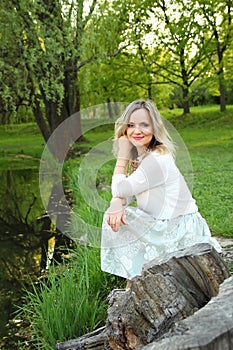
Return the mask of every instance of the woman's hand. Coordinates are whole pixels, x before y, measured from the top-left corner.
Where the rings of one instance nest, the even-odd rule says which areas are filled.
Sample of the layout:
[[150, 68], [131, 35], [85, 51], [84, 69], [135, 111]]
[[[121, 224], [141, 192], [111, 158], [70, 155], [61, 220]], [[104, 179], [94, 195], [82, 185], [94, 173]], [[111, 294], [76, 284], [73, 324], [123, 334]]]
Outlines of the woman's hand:
[[124, 209], [123, 207], [121, 198], [113, 198], [111, 201], [110, 206], [108, 209], [106, 214], [107, 214], [106, 220], [108, 224], [112, 229], [112, 230], [116, 232], [119, 230], [120, 224], [121, 223], [127, 225], [127, 222], [125, 221], [124, 214]]
[[118, 153], [117, 158], [120, 159], [129, 160], [131, 158], [131, 154], [133, 146], [133, 145], [129, 140], [127, 136], [128, 135], [124, 135], [120, 137], [119, 136], [118, 143]]

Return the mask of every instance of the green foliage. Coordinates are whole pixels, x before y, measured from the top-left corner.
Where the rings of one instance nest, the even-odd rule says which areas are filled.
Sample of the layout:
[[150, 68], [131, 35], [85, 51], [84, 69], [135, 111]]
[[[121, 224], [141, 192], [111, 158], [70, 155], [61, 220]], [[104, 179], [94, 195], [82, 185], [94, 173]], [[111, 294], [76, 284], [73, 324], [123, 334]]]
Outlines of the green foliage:
[[[113, 2], [110, 7], [101, 1], [72, 1], [68, 0], [61, 2], [54, 0], [48, 2], [19, 0], [15, 5], [4, 0], [1, 9], [0, 18], [3, 18], [2, 29], [4, 24], [8, 24], [9, 31], [4, 38], [4, 54], [0, 59], [1, 76], [0, 91], [0, 105], [6, 113], [16, 110], [19, 105], [23, 104], [32, 108], [37, 122], [46, 141], [53, 131], [61, 122], [80, 109], [80, 100], [79, 73], [82, 67], [93, 61], [98, 61], [99, 64], [120, 52], [119, 46], [125, 38], [121, 34], [125, 28], [129, 14], [118, 1]], [[12, 23], [10, 29], [8, 23]], [[128, 4], [124, 1], [123, 5]], [[6, 16], [8, 20], [4, 21]]]
[[[0, 12], [0, 34], [2, 54], [0, 58], [0, 123], [4, 124], [18, 120], [29, 120], [20, 113], [18, 108], [22, 105], [31, 112], [31, 107], [46, 140], [57, 125], [80, 108], [108, 101], [128, 101], [141, 97], [154, 99], [158, 106], [179, 106], [183, 102], [199, 103], [210, 102], [209, 95], [219, 95], [219, 82], [230, 85], [232, 66], [232, 3], [223, 1], [181, 0], [177, 1], [169, 0], [162, 2], [149, 0], [137, 1], [118, 0], [110, 1], [62, 1], [52, 0], [48, 2], [20, 0], [14, 3], [2, 0]], [[173, 100], [170, 101], [174, 86], [179, 87], [174, 92]], [[226, 91], [229, 97], [231, 94], [232, 88]], [[196, 80], [198, 85], [191, 91]], [[215, 52], [219, 53], [218, 60]]]
[[21, 316], [26, 317], [31, 325], [31, 343], [37, 349], [56, 350], [56, 343], [78, 337], [99, 327], [105, 324], [106, 316], [106, 297], [115, 286], [121, 287], [124, 282], [119, 278], [104, 273], [100, 270], [99, 249], [86, 246], [77, 246], [75, 250], [70, 252], [70, 261], [66, 264], [60, 264], [57, 266], [51, 266], [47, 275], [37, 283], [33, 283], [31, 291], [26, 290], [25, 303], [21, 310]]

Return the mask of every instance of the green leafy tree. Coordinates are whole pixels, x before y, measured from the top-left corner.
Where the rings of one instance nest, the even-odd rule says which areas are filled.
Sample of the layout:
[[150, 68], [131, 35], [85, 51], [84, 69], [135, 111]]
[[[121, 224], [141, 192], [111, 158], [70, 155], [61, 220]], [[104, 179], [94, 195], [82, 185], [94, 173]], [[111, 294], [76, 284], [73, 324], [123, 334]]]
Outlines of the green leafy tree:
[[219, 1], [221, 0], [198, 0], [199, 8], [204, 19], [204, 25], [210, 32], [213, 39], [210, 45], [210, 50], [215, 54], [209, 56], [213, 69], [218, 78], [218, 82], [220, 98], [220, 110], [225, 112], [226, 108], [226, 83], [224, 71], [225, 63], [226, 59], [225, 58], [227, 50], [231, 44], [232, 40], [233, 28], [232, 24], [233, 8], [233, 4], [231, 0]]
[[[20, 47], [20, 51], [17, 57], [19, 70], [23, 77], [21, 84], [22, 88], [19, 92], [19, 96], [31, 106], [37, 123], [46, 142], [58, 125], [72, 115], [80, 110], [80, 82], [79, 75], [82, 68], [87, 64], [95, 60], [100, 62], [109, 56], [117, 55], [120, 51], [122, 25], [121, 17], [128, 15], [118, 1], [111, 7], [108, 2], [98, 0], [86, 1], [82, 0], [76, 1], [38, 0], [34, 1], [18, 0], [7, 1], [3, 0], [4, 11], [13, 14], [14, 21], [13, 32], [15, 40], [11, 40], [6, 53], [10, 69], [15, 73], [15, 61], [10, 56], [11, 48], [15, 51]], [[76, 129], [81, 131], [80, 116], [77, 117]], [[6, 84], [10, 95], [12, 92], [10, 81]], [[2, 61], [4, 65], [4, 56]]]
[[153, 32], [154, 42], [156, 42], [158, 47], [162, 48], [163, 60], [153, 62], [155, 66], [160, 68], [159, 75], [172, 84], [179, 86], [182, 90], [182, 102], [184, 113], [189, 113], [189, 97], [190, 86], [208, 70], [208, 62], [206, 58], [208, 45], [211, 39], [203, 30], [201, 22], [198, 19], [198, 7], [193, 0], [181, 0], [177, 1], [169, 0], [154, 1], [153, 4], [149, 2], [149, 10], [155, 21]]
[[19, 63], [21, 52], [20, 41], [22, 36], [17, 31], [17, 20], [14, 12], [10, 13], [4, 0], [0, 8], [0, 39], [1, 43], [0, 58], [0, 124], [8, 124], [11, 120], [17, 109], [22, 102], [19, 95], [23, 88], [24, 72], [20, 69]]
[[[158, 106], [161, 107], [168, 104], [169, 99], [172, 89], [164, 79], [159, 76], [159, 67], [153, 66], [153, 62], [157, 57], [157, 61], [161, 60], [161, 50], [151, 48], [149, 41], [144, 38], [145, 31], [142, 18], [140, 29], [138, 23], [135, 28], [135, 14], [131, 12], [131, 16], [127, 31], [127, 38], [129, 42], [129, 46], [117, 56], [109, 59], [100, 65], [96, 62], [93, 62], [84, 68], [81, 73], [84, 84], [81, 89], [84, 95], [85, 104], [97, 104], [103, 102], [110, 102], [119, 101], [128, 102], [138, 98], [144, 98], [155, 99]], [[132, 6], [131, 11], [138, 9]], [[157, 74], [154, 73], [157, 69]], [[154, 71], [152, 74], [152, 67]]]

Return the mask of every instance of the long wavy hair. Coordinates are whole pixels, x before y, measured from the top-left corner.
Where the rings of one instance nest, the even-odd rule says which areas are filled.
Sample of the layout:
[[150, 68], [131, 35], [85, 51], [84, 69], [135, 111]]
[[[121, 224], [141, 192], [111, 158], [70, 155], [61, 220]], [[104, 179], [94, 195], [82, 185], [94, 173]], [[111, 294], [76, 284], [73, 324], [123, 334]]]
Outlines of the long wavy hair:
[[[150, 100], [135, 100], [127, 106], [121, 117], [118, 118], [115, 124], [115, 129], [113, 151], [115, 156], [117, 157], [118, 149], [117, 144], [117, 140], [122, 136], [126, 134], [127, 127], [130, 119], [131, 114], [136, 110], [144, 108], [148, 111], [153, 127], [153, 136], [151, 142], [148, 147], [148, 151], [158, 150], [157, 151], [162, 154], [169, 153], [175, 158], [175, 146], [164, 124], [161, 116], [157, 108], [154, 103]], [[136, 166], [132, 164], [134, 162], [135, 162], [138, 155], [137, 152], [136, 147], [133, 147], [132, 152], [131, 159], [131, 165]]]

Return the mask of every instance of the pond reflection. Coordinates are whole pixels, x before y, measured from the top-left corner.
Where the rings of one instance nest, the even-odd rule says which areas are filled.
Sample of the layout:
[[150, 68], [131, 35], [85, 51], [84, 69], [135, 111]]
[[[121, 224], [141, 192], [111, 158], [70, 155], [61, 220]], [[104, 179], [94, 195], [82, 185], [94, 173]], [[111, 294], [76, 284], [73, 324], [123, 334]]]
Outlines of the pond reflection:
[[[15, 310], [15, 306], [19, 301], [23, 290], [40, 271], [40, 263], [41, 249], [40, 247], [36, 248], [35, 245], [25, 248], [18, 242], [11, 239], [4, 241], [1, 240], [0, 255], [0, 308], [1, 312], [0, 333], [0, 337], [6, 334], [7, 330], [5, 326]], [[24, 237], [25, 241], [27, 238], [25, 235]]]
[[0, 336], [2, 337], [7, 331], [5, 325], [15, 309], [15, 305], [19, 299], [23, 289], [40, 272], [41, 266], [42, 246], [46, 245], [47, 237], [40, 234], [40, 224], [37, 218], [42, 215], [45, 211], [41, 202], [38, 181], [38, 171], [29, 169], [13, 171], [9, 170], [0, 172], [1, 179], [0, 184], [0, 259], [0, 308], [2, 316], [0, 320]]

